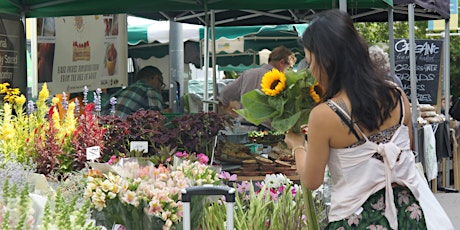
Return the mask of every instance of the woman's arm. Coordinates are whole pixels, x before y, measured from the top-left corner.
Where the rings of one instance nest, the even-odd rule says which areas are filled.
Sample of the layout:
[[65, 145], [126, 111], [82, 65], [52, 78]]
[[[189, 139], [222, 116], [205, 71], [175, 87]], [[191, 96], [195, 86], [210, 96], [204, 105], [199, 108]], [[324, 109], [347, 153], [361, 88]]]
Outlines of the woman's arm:
[[[313, 190], [318, 188], [323, 183], [326, 164], [329, 156], [329, 143], [331, 127], [329, 126], [327, 121], [329, 119], [329, 112], [333, 112], [324, 103], [314, 108], [310, 114], [308, 125], [308, 144], [306, 143], [304, 134], [296, 134], [289, 132], [286, 134], [285, 141], [289, 147], [293, 150], [293, 154], [295, 158], [297, 171], [300, 177], [301, 182], [309, 189]], [[305, 148], [301, 148], [301, 146], [305, 146]]]
[[[415, 146], [413, 136], [414, 132], [413, 131], [412, 117], [411, 108], [409, 101], [405, 93], [401, 90], [400, 90], [403, 98], [405, 114], [404, 115], [404, 119], [403, 123], [409, 128], [409, 133], [410, 141], [411, 145], [410, 145], [412, 150], [415, 150]], [[417, 130], [414, 131], [417, 132]]]

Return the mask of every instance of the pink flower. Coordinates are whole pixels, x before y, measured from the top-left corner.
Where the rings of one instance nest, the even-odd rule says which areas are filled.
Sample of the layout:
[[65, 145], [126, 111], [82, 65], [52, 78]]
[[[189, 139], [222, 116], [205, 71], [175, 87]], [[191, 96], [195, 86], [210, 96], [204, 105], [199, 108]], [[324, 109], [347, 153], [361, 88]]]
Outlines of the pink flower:
[[283, 193], [285, 189], [285, 186], [281, 185], [283, 186], [278, 187], [278, 191], [279, 193]]
[[409, 205], [409, 197], [410, 195], [407, 190], [404, 190], [398, 193], [398, 203], [401, 207], [402, 203], [403, 203], [407, 205], [408, 203]]
[[360, 220], [362, 217], [363, 216], [359, 215], [354, 214], [352, 215], [347, 218], [348, 220], [348, 225], [350, 226], [354, 225], [356, 226], [358, 225]]
[[243, 193], [241, 192], [249, 191], [250, 189], [250, 182], [246, 181], [242, 181], [241, 184], [238, 184], [237, 187], [238, 192]]
[[382, 210], [386, 207], [385, 206], [384, 200], [382, 195], [378, 200], [377, 203], [373, 204], [371, 204], [372, 208], [376, 210]]
[[271, 192], [269, 194], [274, 201], [277, 201], [278, 194], [277, 191], [275, 191], [272, 187], [269, 191]]
[[197, 161], [198, 161], [203, 164], [207, 164], [207, 163], [209, 160], [208, 156], [202, 153], [201, 153], [197, 155]]
[[387, 228], [386, 228], [381, 225], [372, 225], [368, 226], [368, 229], [373, 230], [387, 230]]
[[307, 223], [307, 218], [305, 214], [302, 214], [301, 219], [303, 222], [303, 223]]
[[229, 172], [225, 171], [221, 171], [219, 175], [218, 174], [219, 178], [230, 181], [235, 181], [237, 180], [237, 176], [236, 174], [232, 174], [232, 176]]
[[410, 218], [419, 221], [420, 218], [422, 214], [422, 212], [420, 208], [420, 206], [419, 206], [415, 203], [412, 204], [412, 205], [406, 208], [406, 211], [412, 212], [410, 214]]
[[291, 194], [294, 196], [295, 196], [297, 192], [295, 187], [294, 186], [291, 190]]
[[184, 158], [188, 156], [187, 152], [185, 151], [183, 152], [176, 152], [176, 154], [175, 155], [180, 158]]
[[263, 187], [263, 184], [259, 181], [258, 180], [255, 184], [256, 187], [261, 188]]
[[111, 157], [107, 163], [110, 165], [116, 162], [117, 161], [117, 157], [114, 155], [112, 156]]

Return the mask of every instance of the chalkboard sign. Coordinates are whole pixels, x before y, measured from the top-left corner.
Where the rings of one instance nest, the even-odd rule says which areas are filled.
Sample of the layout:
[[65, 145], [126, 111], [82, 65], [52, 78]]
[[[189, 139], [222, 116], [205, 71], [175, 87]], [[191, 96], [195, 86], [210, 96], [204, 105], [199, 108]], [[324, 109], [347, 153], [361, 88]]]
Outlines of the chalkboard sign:
[[[438, 90], [439, 84], [441, 66], [442, 40], [416, 40], [415, 54], [416, 58], [416, 68], [417, 90], [417, 99], [420, 104], [431, 104], [433, 105], [437, 103]], [[395, 39], [395, 75], [401, 79], [404, 91], [409, 99], [411, 99], [410, 72], [410, 65], [409, 42], [407, 39]]]

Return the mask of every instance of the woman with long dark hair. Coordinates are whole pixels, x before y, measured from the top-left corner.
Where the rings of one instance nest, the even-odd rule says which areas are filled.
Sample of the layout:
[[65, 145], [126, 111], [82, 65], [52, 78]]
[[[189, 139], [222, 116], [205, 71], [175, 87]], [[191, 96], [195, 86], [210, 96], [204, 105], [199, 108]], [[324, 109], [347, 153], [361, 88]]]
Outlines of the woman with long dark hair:
[[385, 80], [386, 73], [372, 62], [369, 56], [367, 44], [355, 29], [352, 19], [347, 13], [335, 9], [319, 13], [304, 33], [302, 39], [309, 70], [325, 91], [322, 102], [311, 110], [308, 123], [308, 144], [304, 135], [287, 132], [285, 140], [295, 157], [297, 169], [303, 184], [310, 189], [316, 189], [323, 183], [326, 164], [329, 169], [332, 181], [331, 204], [328, 229], [453, 229], [452, 224], [432, 193], [427, 184], [416, 168], [414, 155], [411, 149], [412, 130], [410, 106], [406, 95], [394, 84]]

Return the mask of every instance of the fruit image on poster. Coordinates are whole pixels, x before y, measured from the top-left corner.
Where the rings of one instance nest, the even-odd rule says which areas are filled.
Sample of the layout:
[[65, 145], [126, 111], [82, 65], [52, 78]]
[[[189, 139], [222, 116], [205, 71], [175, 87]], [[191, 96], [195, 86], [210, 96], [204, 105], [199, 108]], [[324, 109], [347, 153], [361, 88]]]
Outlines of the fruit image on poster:
[[107, 71], [107, 75], [110, 76], [114, 75], [116, 70], [117, 56], [117, 52], [115, 44], [111, 42], [109, 42], [106, 44], [107, 50], [106, 49], [105, 64], [106, 64], [105, 66]]

